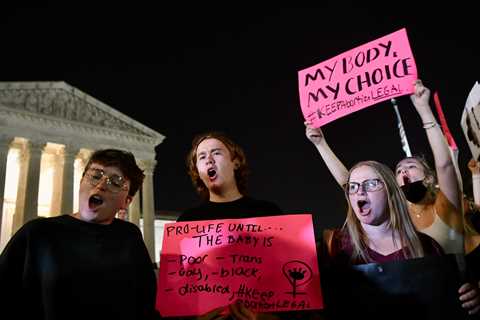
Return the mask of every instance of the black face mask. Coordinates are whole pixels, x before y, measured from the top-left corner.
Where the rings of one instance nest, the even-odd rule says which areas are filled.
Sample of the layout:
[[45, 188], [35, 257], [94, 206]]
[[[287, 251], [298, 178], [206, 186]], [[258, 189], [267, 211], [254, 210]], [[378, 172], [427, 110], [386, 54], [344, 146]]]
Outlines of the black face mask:
[[424, 184], [422, 180], [414, 182], [404, 184], [401, 188], [405, 195], [408, 201], [412, 202], [413, 203], [417, 203], [421, 201], [425, 196], [427, 192], [427, 188]]

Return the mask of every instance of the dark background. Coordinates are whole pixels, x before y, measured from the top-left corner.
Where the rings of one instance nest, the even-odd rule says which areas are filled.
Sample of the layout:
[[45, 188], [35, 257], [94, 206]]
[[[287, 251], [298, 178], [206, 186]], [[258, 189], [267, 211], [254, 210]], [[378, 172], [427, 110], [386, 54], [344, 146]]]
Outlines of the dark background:
[[[185, 158], [194, 135], [209, 130], [222, 130], [244, 147], [251, 167], [250, 192], [253, 196], [275, 202], [286, 212], [313, 212], [319, 228], [340, 226], [345, 216], [345, 201], [342, 193], [311, 143], [305, 138], [303, 120], [299, 105], [297, 72], [360, 45], [406, 27], [420, 77], [430, 89], [438, 91], [451, 130], [460, 150], [460, 166], [468, 187], [467, 163], [470, 153], [459, 124], [466, 98], [475, 81], [479, 80], [478, 15], [473, 8], [454, 6], [426, 6], [405, 2], [364, 6], [343, 1], [328, 2], [316, 7], [299, 7], [220, 5], [189, 4], [148, 6], [136, 1], [130, 6], [113, 4], [103, 7], [79, 2], [75, 5], [45, 4], [34, 7], [0, 6], [0, 81], [64, 81], [166, 136], [164, 142], [157, 147], [157, 166], [155, 174], [156, 210], [179, 211], [196, 204], [197, 198], [185, 169]], [[330, 145], [348, 167], [361, 160], [376, 159], [392, 167], [403, 156], [393, 109], [390, 103], [384, 102], [326, 125], [323, 129]], [[408, 97], [400, 97], [398, 101], [412, 153], [425, 153], [432, 160], [423, 127]]]

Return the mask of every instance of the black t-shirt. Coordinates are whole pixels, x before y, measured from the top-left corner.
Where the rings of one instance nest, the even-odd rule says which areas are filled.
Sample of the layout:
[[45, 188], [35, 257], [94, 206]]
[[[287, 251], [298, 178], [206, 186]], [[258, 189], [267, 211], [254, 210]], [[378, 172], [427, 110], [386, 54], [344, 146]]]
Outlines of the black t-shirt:
[[104, 225], [85, 222], [67, 215], [50, 218], [38, 218], [27, 223], [15, 234], [0, 256], [0, 309], [5, 318], [49, 320], [66, 319], [149, 319], [157, 316], [155, 309], [156, 279], [148, 252], [143, 241], [141, 232], [134, 224], [116, 219], [109, 225]]
[[185, 210], [181, 216], [177, 220], [178, 222], [183, 221], [213, 220], [214, 219], [229, 219], [259, 217], [281, 215], [282, 213], [281, 209], [275, 204], [267, 201], [254, 199], [250, 197], [245, 196], [239, 199], [229, 202], [214, 202], [208, 201], [196, 207]]

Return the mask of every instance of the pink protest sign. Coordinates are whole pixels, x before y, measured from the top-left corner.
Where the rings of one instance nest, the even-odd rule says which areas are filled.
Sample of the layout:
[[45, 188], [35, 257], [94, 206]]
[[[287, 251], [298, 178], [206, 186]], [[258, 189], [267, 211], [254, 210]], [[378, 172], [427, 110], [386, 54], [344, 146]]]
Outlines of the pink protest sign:
[[313, 127], [317, 128], [334, 120], [382, 101], [399, 96], [413, 93], [413, 83], [417, 78], [417, 71], [414, 59], [407, 36], [406, 29], [402, 29], [393, 33], [350, 50], [326, 61], [298, 72], [300, 102], [303, 115], [306, 120], [312, 122]]
[[188, 316], [201, 315], [216, 308], [240, 301], [247, 307], [256, 312], [273, 312], [295, 310], [322, 309], [323, 303], [311, 214], [297, 214], [268, 217], [171, 223], [165, 225], [158, 280], [157, 297], [156, 306], [162, 316]]

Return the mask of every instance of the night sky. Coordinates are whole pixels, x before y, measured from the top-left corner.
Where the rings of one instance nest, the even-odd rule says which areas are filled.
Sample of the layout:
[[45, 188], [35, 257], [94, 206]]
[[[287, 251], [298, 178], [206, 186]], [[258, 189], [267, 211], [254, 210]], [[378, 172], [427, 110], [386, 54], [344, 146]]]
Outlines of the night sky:
[[[419, 6], [402, 2], [390, 3], [396, 8], [392, 11], [382, 7], [367, 7], [338, 1], [334, 4], [317, 7], [284, 7], [188, 5], [149, 7], [140, 5], [116, 7], [88, 6], [79, 1], [75, 7], [56, 4], [25, 8], [1, 6], [0, 15], [0, 81], [64, 81], [166, 136], [164, 142], [157, 147], [157, 166], [155, 174], [156, 210], [180, 211], [196, 204], [198, 200], [186, 171], [185, 158], [194, 135], [209, 130], [222, 130], [244, 147], [251, 167], [250, 192], [252, 196], [276, 202], [285, 212], [309, 212], [314, 213], [318, 229], [339, 226], [345, 218], [345, 202], [343, 192], [336, 184], [314, 147], [305, 137], [303, 119], [299, 105], [297, 72], [360, 45], [406, 27], [420, 77], [432, 91], [438, 91], [451, 130], [460, 150], [460, 165], [463, 175], [467, 178], [467, 164], [470, 154], [459, 123], [468, 92], [480, 76], [478, 17], [472, 8]], [[348, 167], [361, 160], [375, 159], [392, 167], [403, 155], [396, 125], [395, 115], [390, 103], [384, 102], [326, 125], [323, 130], [331, 147]], [[420, 120], [407, 96], [397, 99], [412, 152], [432, 158]]]

